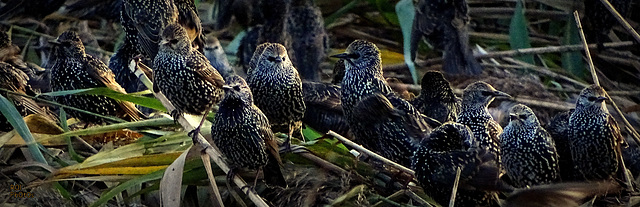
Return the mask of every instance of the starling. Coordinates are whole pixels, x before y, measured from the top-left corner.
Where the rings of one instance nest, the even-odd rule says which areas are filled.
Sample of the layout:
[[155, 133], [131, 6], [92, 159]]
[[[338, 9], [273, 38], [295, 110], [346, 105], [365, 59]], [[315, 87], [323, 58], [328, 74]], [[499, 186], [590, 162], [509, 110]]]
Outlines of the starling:
[[[81, 89], [103, 87], [107, 87], [115, 91], [126, 93], [124, 89], [115, 81], [113, 72], [101, 61], [85, 53], [85, 49], [78, 35], [72, 31], [65, 31], [51, 44], [54, 44], [55, 52], [53, 57], [54, 63], [51, 69], [52, 76], [51, 81], [52, 91], [57, 91]], [[55, 96], [54, 100], [59, 103], [99, 114], [119, 117], [131, 121], [140, 120], [144, 115], [139, 112], [132, 103], [128, 102], [119, 101], [99, 95], [66, 95], [62, 96]], [[92, 123], [102, 123], [106, 121], [105, 119], [71, 110], [69, 114], [81, 120]]]
[[198, 15], [194, 0], [173, 0], [173, 2], [177, 8], [178, 14], [178, 22], [187, 32], [187, 34], [195, 49], [204, 54], [205, 38], [203, 33], [202, 24], [200, 19]]
[[[457, 168], [460, 168], [459, 186], [456, 195], [455, 206], [489, 206], [496, 203], [491, 193], [470, 187], [485, 182], [497, 182], [498, 178], [498, 169], [494, 166], [485, 164], [492, 159], [485, 159], [487, 152], [475, 146], [470, 146], [467, 140], [472, 138], [472, 133], [469, 128], [461, 124], [451, 122], [447, 122], [433, 130], [428, 139], [425, 139], [414, 153], [412, 160], [412, 167], [415, 171], [416, 178], [427, 194], [441, 205], [446, 206], [449, 202], [457, 172]], [[489, 181], [482, 179], [489, 179]]]
[[545, 129], [541, 127], [537, 118], [530, 108], [521, 104], [512, 107], [509, 111], [510, 121], [500, 136], [500, 147], [502, 154], [502, 162], [507, 174], [513, 182], [515, 187], [524, 188], [538, 185], [547, 184], [557, 181], [559, 176], [558, 156], [553, 139]]
[[301, 121], [306, 110], [306, 106], [303, 100], [302, 82], [298, 72], [291, 62], [284, 46], [277, 43], [273, 43], [266, 46], [256, 62], [256, 66], [248, 75], [247, 81], [255, 98], [255, 103], [265, 114], [272, 126], [273, 132], [281, 132], [288, 133], [290, 139], [294, 131], [301, 133]]
[[[592, 27], [584, 32], [590, 40], [590, 41], [598, 43], [599, 50], [603, 48], [603, 43], [609, 41], [609, 34], [611, 30], [614, 25], [619, 25], [618, 21], [604, 5], [598, 0], [584, 0], [585, 10], [585, 17]], [[631, 0], [611, 0], [609, 1], [612, 5], [619, 13], [624, 18], [631, 8]]]
[[345, 136], [349, 136], [349, 128], [344, 115], [341, 103], [341, 91], [340, 86], [327, 83], [303, 81], [302, 85], [303, 93], [303, 100], [306, 106], [306, 110], [302, 120], [302, 122], [321, 133], [327, 132], [330, 130]]
[[269, 121], [265, 115], [253, 102], [252, 93], [244, 80], [238, 76], [232, 76], [227, 79], [228, 84], [223, 86], [224, 92], [224, 98], [221, 102], [218, 110], [212, 123], [211, 133], [213, 141], [230, 162], [233, 170], [228, 174], [231, 178], [236, 171], [241, 168], [258, 169], [263, 169], [265, 181], [268, 184], [286, 188], [287, 185], [280, 168], [282, 164], [278, 150], [278, 145], [273, 133], [270, 129]]
[[449, 121], [456, 121], [456, 118], [460, 110], [461, 99], [454, 94], [449, 82], [444, 77], [442, 73], [435, 71], [429, 71], [423, 76], [421, 85], [422, 89], [420, 95], [415, 98], [411, 102], [421, 113], [442, 123]]
[[546, 127], [548, 131], [555, 143], [558, 155], [558, 162], [560, 169], [560, 176], [563, 181], [570, 181], [574, 180], [573, 164], [569, 142], [568, 126], [569, 118], [574, 110], [572, 109], [555, 115], [549, 122]]
[[[426, 124], [425, 117], [407, 102], [397, 97], [382, 75], [382, 67], [380, 53], [377, 47], [372, 43], [362, 40], [356, 40], [349, 45], [345, 53], [332, 56], [344, 59], [346, 72], [341, 84], [342, 106], [347, 121], [357, 141], [364, 146], [406, 166], [410, 165], [410, 153], [415, 150], [416, 146], [430, 131], [430, 127]], [[392, 116], [378, 117], [369, 124], [361, 124], [358, 120], [373, 118], [370, 114], [361, 114], [363, 113], [388, 114]], [[376, 104], [380, 106], [386, 105], [386, 108], [377, 108], [366, 104]], [[366, 125], [375, 125], [379, 128], [370, 128]], [[395, 148], [390, 146], [404, 146], [401, 148]], [[362, 104], [365, 98], [370, 99]]]
[[[35, 95], [28, 84], [29, 77], [22, 71], [12, 66], [11, 64], [0, 62], [0, 88], [24, 95]], [[0, 94], [10, 100], [22, 116], [26, 116], [30, 114], [41, 114], [50, 118], [56, 120], [55, 116], [49, 113], [47, 109], [40, 107], [34, 100], [18, 95], [10, 94], [0, 90]], [[13, 129], [12, 125], [8, 121], [0, 112], [0, 131], [9, 131]]]
[[478, 142], [479, 147], [488, 148], [490, 153], [492, 153], [497, 156], [498, 164], [500, 160], [499, 135], [502, 131], [502, 129], [499, 124], [495, 121], [489, 113], [487, 107], [493, 101], [495, 97], [501, 96], [506, 97], [511, 97], [507, 94], [497, 90], [487, 83], [485, 82], [479, 81], [469, 85], [464, 89], [462, 99], [461, 110], [457, 118], [458, 122], [465, 125], [470, 128], [474, 135], [474, 139], [469, 141], [473, 142], [471, 143]]
[[576, 102], [576, 108], [569, 118], [568, 129], [570, 147], [576, 175], [578, 180], [602, 180], [610, 178], [618, 171], [619, 159], [621, 151], [620, 146], [624, 141], [619, 129], [617, 123], [611, 114], [609, 114], [604, 101], [608, 99], [606, 93], [602, 87], [596, 85], [592, 85], [582, 90]]
[[325, 52], [328, 47], [328, 37], [324, 27], [324, 23], [321, 10], [315, 5], [313, 0], [293, 0], [288, 17], [288, 31], [291, 36], [291, 49], [295, 51], [291, 57], [294, 66], [300, 70], [300, 74], [304, 80], [316, 81], [320, 81], [321, 75], [320, 65], [325, 57]]
[[221, 75], [225, 78], [235, 74], [235, 72], [229, 63], [226, 55], [224, 50], [220, 44], [219, 40], [215, 37], [208, 37], [207, 43], [204, 48], [204, 54], [214, 68], [216, 68]]
[[0, 32], [0, 61], [7, 63], [20, 70], [25, 73], [28, 77], [28, 85], [30, 85], [34, 91], [41, 92], [50, 92], [50, 80], [51, 76], [50, 71], [46, 70], [38, 65], [28, 62], [24, 62], [23, 59], [20, 48], [12, 43], [11, 39], [6, 32]]
[[222, 99], [224, 81], [222, 77], [215, 68], [214, 69], [203, 54], [192, 48], [187, 32], [183, 27], [177, 24], [171, 24], [166, 27], [162, 34], [158, 54], [154, 60], [154, 82], [153, 90], [156, 92], [161, 91], [173, 105], [176, 109], [170, 113], [175, 118], [184, 112], [189, 114], [202, 115], [208, 113], [209, 110]]
[[335, 64], [333, 68], [333, 77], [331, 83], [340, 85], [344, 77], [345, 71], [345, 60], [343, 59], [339, 59]]
[[467, 26], [469, 22], [467, 0], [453, 0], [449, 1], [437, 0], [418, 0], [415, 7], [416, 13], [413, 24], [411, 39], [411, 49], [412, 59], [416, 58], [417, 47], [423, 35], [434, 48], [443, 52], [443, 71], [449, 74], [459, 74], [474, 75], [482, 73], [482, 67], [474, 57], [468, 43], [468, 35]]
[[[123, 0], [124, 4], [123, 21], [130, 20], [132, 24], [136, 29], [136, 37], [138, 44], [139, 51], [147, 57], [153, 60], [158, 52], [158, 47], [161, 37], [161, 33], [169, 24], [178, 22], [178, 8], [174, 5], [172, 0]], [[123, 22], [124, 25], [129, 23]]]
[[376, 93], [364, 98], [354, 107], [350, 119], [351, 123], [355, 123], [351, 127], [357, 127], [358, 130], [354, 130], [358, 139], [360, 144], [374, 151], [382, 156], [407, 167], [411, 165], [411, 158], [414, 152], [421, 141], [425, 139], [430, 131], [430, 127], [420, 114], [407, 102], [393, 94], [384, 95]]
[[250, 60], [248, 65], [248, 69], [246, 71], [247, 76], [251, 76], [251, 72], [257, 67], [260, 59], [264, 50], [267, 46], [271, 45], [271, 43], [264, 43], [257, 46]]
[[131, 72], [128, 66], [132, 58], [139, 54], [138, 48], [137, 31], [131, 19], [121, 11], [121, 23], [125, 34], [123, 42], [116, 50], [109, 62], [109, 68], [114, 72], [116, 81], [129, 93], [140, 91], [146, 88], [135, 74]]

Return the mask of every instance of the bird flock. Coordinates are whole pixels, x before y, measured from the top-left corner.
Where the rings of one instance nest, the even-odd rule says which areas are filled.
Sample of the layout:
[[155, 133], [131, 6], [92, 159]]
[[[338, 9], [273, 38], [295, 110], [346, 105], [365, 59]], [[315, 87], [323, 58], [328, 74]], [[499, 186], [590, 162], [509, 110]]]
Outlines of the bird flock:
[[[49, 44], [53, 45], [52, 67], [30, 69], [26, 63], [4, 57], [0, 63], [0, 87], [20, 94], [33, 95], [47, 90], [31, 81], [45, 82], [51, 91], [60, 91], [104, 87], [123, 93], [140, 92], [144, 87], [126, 66], [136, 55], [153, 68], [153, 92], [162, 92], [177, 110], [170, 112], [174, 118], [181, 114], [206, 115], [214, 106], [218, 106], [211, 129], [212, 141], [223, 153], [233, 168], [231, 175], [241, 169], [256, 169], [264, 172], [264, 180], [270, 186], [287, 187], [275, 131], [287, 134], [285, 146], [290, 147], [292, 137], [302, 138], [303, 124], [322, 131], [334, 130], [353, 139], [359, 144], [392, 161], [413, 169], [419, 185], [440, 204], [448, 204], [456, 175], [459, 170], [459, 185], [455, 206], [497, 206], [496, 194], [505, 184], [518, 188], [573, 181], [625, 180], [621, 153], [626, 145], [616, 121], [608, 111], [605, 103], [608, 97], [602, 87], [593, 84], [581, 91], [573, 110], [559, 114], [544, 128], [530, 108], [519, 103], [507, 111], [510, 120], [504, 129], [493, 118], [487, 108], [494, 99], [512, 97], [484, 82], [474, 82], [465, 88], [461, 97], [457, 97], [442, 72], [428, 71], [422, 79], [422, 91], [415, 99], [405, 100], [391, 87], [383, 75], [380, 51], [376, 45], [364, 40], [354, 40], [343, 53], [331, 55], [339, 60], [335, 67], [333, 83], [319, 82], [319, 64], [326, 58], [327, 36], [323, 28], [321, 13], [311, 0], [300, 1], [290, 5], [286, 0], [263, 1], [260, 5], [262, 21], [255, 19], [238, 53], [240, 63], [246, 74], [237, 73], [229, 66], [217, 40], [205, 38], [193, 0], [123, 0], [121, 20], [125, 34], [124, 41], [112, 57], [108, 65], [86, 53], [82, 42], [75, 31], [65, 31]], [[468, 20], [466, 3], [447, 5], [434, 1], [420, 0], [416, 6], [417, 12], [412, 39], [414, 58], [419, 40], [424, 36], [444, 53], [445, 64], [443, 72], [453, 74], [479, 74], [483, 69], [471, 55], [465, 30]], [[137, 121], [148, 117], [131, 103], [102, 96], [73, 94], [53, 97], [55, 102], [102, 115]], [[57, 118], [51, 111], [28, 98], [1, 92], [16, 105], [22, 115], [37, 113]], [[110, 120], [69, 109], [70, 115], [87, 123], [103, 124]], [[0, 42], [4, 51], [19, 51], [3, 55], [14, 57], [20, 52], [3, 31]], [[9, 123], [2, 117], [0, 129], [11, 130]], [[286, 17], [289, 11], [294, 17]]]

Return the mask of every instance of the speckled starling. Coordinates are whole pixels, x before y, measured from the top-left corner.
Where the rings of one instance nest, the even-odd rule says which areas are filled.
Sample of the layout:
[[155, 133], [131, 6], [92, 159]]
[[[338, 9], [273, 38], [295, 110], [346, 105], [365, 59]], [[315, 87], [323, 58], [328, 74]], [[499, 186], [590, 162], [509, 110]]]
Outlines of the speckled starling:
[[573, 161], [571, 155], [569, 140], [569, 134], [568, 128], [569, 118], [575, 109], [571, 109], [571, 110], [559, 113], [554, 116], [549, 122], [546, 127], [547, 130], [551, 136], [555, 143], [558, 155], [558, 162], [560, 169], [560, 175], [561, 179], [565, 182], [574, 180], [575, 174], [573, 168]]
[[606, 93], [602, 87], [596, 85], [592, 85], [582, 90], [576, 102], [576, 106], [575, 111], [570, 115], [568, 128], [570, 147], [577, 179], [582, 180], [600, 180], [607, 179], [613, 176], [618, 170], [620, 152], [620, 145], [624, 141], [619, 129], [617, 123], [611, 114], [609, 114], [604, 101], [608, 99]]
[[25, 73], [28, 77], [28, 83], [32, 88], [34, 90], [38, 92], [50, 92], [50, 81], [51, 75], [49, 71], [33, 63], [23, 61], [23, 56], [21, 55], [21, 51], [18, 46], [13, 44], [11, 39], [6, 32], [0, 32], [0, 61], [7, 63], [18, 69]]
[[349, 136], [349, 128], [341, 106], [341, 91], [340, 86], [327, 83], [303, 81], [302, 85], [303, 93], [303, 97], [306, 107], [305, 115], [302, 120], [302, 122], [321, 133], [324, 133], [332, 130], [344, 136]]
[[178, 21], [178, 10], [171, 0], [124, 0], [124, 11], [123, 15], [127, 15], [122, 19], [130, 19], [137, 31], [136, 35], [139, 49], [142, 54], [153, 60], [158, 52], [158, 47], [161, 37], [161, 33], [168, 25]]
[[541, 127], [536, 116], [530, 108], [521, 104], [519, 104], [512, 107], [509, 111], [510, 121], [500, 136], [500, 147], [502, 154], [502, 163], [507, 174], [516, 187], [522, 188], [551, 183], [557, 181], [559, 177], [559, 172], [558, 157], [553, 139], [545, 129]]
[[502, 131], [502, 129], [499, 124], [495, 121], [489, 113], [487, 107], [497, 96], [510, 97], [509, 95], [503, 92], [496, 90], [492, 86], [485, 82], [479, 81], [469, 85], [464, 89], [462, 99], [461, 110], [457, 118], [458, 122], [465, 125], [470, 128], [474, 135], [474, 139], [470, 143], [478, 142], [479, 147], [488, 148], [490, 152], [497, 156], [498, 165], [500, 160], [499, 135]]
[[223, 93], [222, 88], [224, 81], [221, 75], [211, 65], [204, 55], [193, 48], [192, 47], [186, 30], [178, 24], [171, 24], [166, 27], [162, 34], [158, 54], [154, 60], [154, 91], [161, 91], [173, 105], [177, 109], [170, 113], [175, 117], [184, 112], [197, 115], [203, 115], [222, 99]]
[[202, 24], [200, 19], [198, 15], [194, 0], [173, 0], [173, 2], [177, 8], [178, 12], [178, 23], [186, 30], [190, 40], [192, 43], [194, 48], [204, 54], [205, 38], [202, 30]]
[[460, 109], [461, 99], [454, 94], [449, 82], [444, 77], [442, 73], [435, 71], [428, 71], [422, 78], [420, 95], [410, 102], [421, 112], [421, 113], [442, 123], [449, 121], [456, 121]]
[[301, 137], [301, 121], [306, 109], [302, 93], [302, 82], [296, 69], [291, 62], [284, 46], [276, 42], [265, 47], [254, 69], [248, 75], [247, 81], [255, 98], [255, 104], [264, 112], [272, 126], [273, 132], [283, 132], [288, 134], [290, 139], [294, 131], [299, 132]]
[[230, 162], [232, 169], [231, 175], [238, 169], [242, 168], [257, 169], [263, 168], [265, 181], [268, 185], [276, 185], [282, 187], [287, 187], [279, 165], [282, 165], [278, 150], [278, 145], [273, 133], [270, 129], [270, 125], [267, 118], [260, 109], [253, 104], [252, 93], [244, 80], [238, 76], [232, 76], [227, 79], [227, 85], [223, 86], [225, 94], [223, 99], [212, 123], [211, 133], [213, 141]]
[[[0, 88], [8, 90], [25, 95], [35, 95], [35, 94], [27, 83], [29, 78], [25, 73], [9, 64], [8, 63], [0, 62]], [[51, 115], [48, 110], [38, 105], [34, 100], [18, 95], [11, 94], [1, 91], [0, 94], [10, 100], [22, 116], [26, 116], [30, 114], [41, 114], [51, 118], [52, 120], [56, 120], [55, 116]], [[9, 131], [14, 129], [4, 116], [0, 113], [0, 131]]]
[[249, 62], [248, 63], [248, 67], [246, 72], [247, 76], [251, 76], [252, 71], [257, 67], [261, 57], [262, 57], [262, 54], [267, 46], [271, 45], [273, 43], [263, 43], [259, 45], [258, 45], [252, 55]]
[[437, 0], [418, 0], [415, 6], [416, 12], [413, 24], [411, 42], [411, 49], [412, 59], [415, 59], [418, 45], [423, 36], [432, 44], [435, 49], [443, 51], [443, 71], [449, 74], [459, 74], [474, 75], [482, 72], [482, 67], [474, 57], [468, 43], [468, 35], [467, 26], [469, 22], [467, 0], [453, 0], [449, 1]]
[[328, 47], [328, 37], [324, 27], [324, 23], [321, 10], [315, 5], [313, 0], [293, 0], [287, 21], [288, 23], [288, 31], [291, 36], [291, 48], [294, 52], [291, 59], [295, 67], [299, 69], [301, 77], [305, 80], [320, 81], [321, 77], [321, 72], [320, 65], [325, 57], [325, 52]]
[[[598, 0], [584, 0], [585, 12], [584, 16], [586, 20], [590, 23], [590, 28], [585, 31], [585, 35], [586, 34], [590, 41], [598, 43], [598, 47], [602, 50], [602, 44], [609, 41], [609, 33], [614, 25], [620, 25], [617, 20], [604, 5]], [[621, 16], [624, 17], [629, 11], [631, 7], [631, 0], [610, 0], [609, 2], [613, 5]]]
[[[422, 115], [409, 103], [397, 97], [385, 80], [382, 74], [382, 67], [380, 53], [377, 47], [372, 43], [362, 40], [356, 40], [349, 45], [345, 53], [331, 56], [345, 59], [345, 75], [341, 84], [342, 106], [348, 122], [357, 142], [372, 150], [385, 155], [403, 165], [408, 166], [410, 162], [410, 156], [403, 156], [415, 149], [414, 145], [420, 142], [430, 131]], [[372, 118], [371, 114], [360, 114], [356, 112], [356, 106], [368, 96], [372, 102], [382, 104], [385, 98], [391, 104], [393, 111], [397, 111], [403, 118], [398, 120], [397, 116], [387, 117], [380, 117], [374, 124], [380, 128], [373, 129], [366, 126], [356, 120], [366, 118]], [[382, 109], [371, 107], [365, 103], [357, 110], [374, 112]], [[402, 146], [407, 147], [390, 149], [392, 146]], [[374, 94], [384, 95], [384, 99], [378, 97]]]
[[341, 84], [342, 81], [344, 77], [345, 71], [345, 59], [339, 59], [335, 64], [333, 68], [333, 77], [331, 82], [338, 85]]
[[[487, 152], [474, 146], [469, 145], [467, 140], [472, 138], [472, 133], [469, 128], [463, 125], [451, 122], [448, 122], [434, 129], [427, 139], [422, 142], [420, 147], [416, 150], [412, 159], [412, 167], [415, 171], [416, 178], [427, 194], [441, 205], [446, 206], [449, 202], [456, 174], [457, 168], [460, 168], [460, 174], [459, 185], [456, 196], [455, 206], [488, 206], [496, 203], [491, 193], [469, 187], [481, 182], [495, 182], [498, 178], [498, 169], [494, 166], [484, 164], [491, 159], [483, 159]], [[481, 179], [489, 179], [493, 181], [484, 181]]]
[[235, 72], [229, 63], [226, 55], [224, 50], [220, 44], [219, 40], [215, 37], [211, 36], [207, 38], [207, 42], [204, 48], [204, 54], [214, 68], [216, 68], [219, 73], [225, 78], [235, 74]]
[[116, 50], [109, 62], [109, 68], [114, 72], [116, 81], [129, 93], [140, 91], [146, 88], [135, 74], [131, 72], [128, 66], [132, 58], [139, 54], [138, 48], [137, 31], [131, 19], [121, 11], [121, 23], [125, 34], [123, 42]]
[[[84, 46], [76, 33], [71, 31], [65, 31], [51, 44], [54, 44], [55, 52], [53, 57], [54, 63], [51, 69], [52, 76], [51, 83], [52, 91], [70, 90], [101, 87], [106, 87], [119, 92], [126, 93], [124, 89], [115, 81], [113, 72], [102, 62], [84, 52]], [[66, 95], [62, 96], [55, 96], [54, 100], [59, 103], [104, 115], [115, 116], [131, 121], [139, 120], [143, 115], [135, 107], [132, 103], [128, 102], [119, 101], [99, 95]], [[71, 110], [70, 109], [69, 114], [86, 122], [99, 123], [105, 122], [107, 120], [90, 115]]]

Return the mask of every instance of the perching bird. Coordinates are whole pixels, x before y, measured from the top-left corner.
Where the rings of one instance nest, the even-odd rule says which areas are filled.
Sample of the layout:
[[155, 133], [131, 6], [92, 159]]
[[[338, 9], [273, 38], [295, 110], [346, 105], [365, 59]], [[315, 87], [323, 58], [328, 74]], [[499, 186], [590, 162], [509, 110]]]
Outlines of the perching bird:
[[472, 132], [464, 125], [452, 122], [447, 122], [433, 130], [428, 139], [424, 140], [420, 147], [416, 150], [412, 159], [412, 167], [415, 171], [416, 178], [427, 194], [441, 205], [446, 206], [449, 202], [457, 172], [457, 168], [460, 168], [460, 175], [458, 188], [455, 202], [455, 206], [488, 206], [496, 203], [491, 194], [491, 193], [474, 188], [473, 186], [482, 186], [482, 183], [498, 183], [498, 167], [487, 164], [491, 159], [491, 155], [485, 158], [489, 154], [476, 146], [471, 145], [466, 141], [472, 138]]
[[331, 83], [339, 85], [342, 81], [344, 77], [345, 71], [345, 59], [339, 59], [335, 64], [333, 68], [333, 77]]
[[262, 54], [267, 47], [273, 43], [263, 43], [257, 46], [256, 46], [255, 50], [251, 56], [251, 57], [248, 63], [248, 67], [246, 71], [247, 76], [251, 76], [252, 71], [257, 67], [261, 57], [262, 57]]
[[200, 52], [204, 53], [205, 42], [205, 38], [203, 32], [202, 24], [200, 19], [198, 15], [194, 0], [173, 0], [173, 2], [177, 8], [178, 14], [178, 23], [186, 30], [193, 47]]
[[549, 133], [554, 141], [557, 150], [558, 156], [558, 162], [560, 169], [560, 175], [563, 182], [571, 181], [574, 180], [575, 174], [573, 168], [573, 161], [571, 155], [569, 140], [569, 132], [568, 128], [569, 124], [569, 118], [575, 109], [571, 109], [571, 110], [559, 113], [554, 116], [549, 122], [546, 126], [546, 128]]
[[247, 82], [255, 98], [255, 103], [265, 114], [268, 118], [274, 132], [279, 132], [288, 133], [289, 137], [286, 143], [289, 144], [290, 139], [294, 132], [298, 133], [302, 136], [301, 131], [302, 123], [301, 121], [306, 109], [306, 106], [303, 100], [302, 87], [302, 82], [297, 70], [292, 64], [288, 56], [287, 51], [283, 45], [277, 43], [273, 43], [266, 46], [257, 60], [255, 68], [248, 74]]
[[[52, 76], [51, 83], [52, 91], [59, 91], [103, 87], [107, 87], [111, 89], [123, 93], [127, 92], [115, 81], [112, 71], [104, 63], [93, 57], [85, 53], [85, 48], [78, 35], [72, 31], [65, 31], [55, 41], [51, 42], [54, 46], [55, 52], [53, 58], [54, 63], [51, 69]], [[136, 121], [145, 116], [130, 102], [119, 101], [99, 95], [64, 95], [62, 96], [55, 96], [54, 100], [59, 103], [99, 114], [119, 117], [129, 121]], [[86, 122], [97, 123], [102, 123], [107, 121], [101, 118], [72, 110], [68, 110], [67, 113]]]
[[244, 80], [238, 76], [232, 76], [227, 79], [227, 84], [223, 86], [225, 93], [218, 110], [212, 123], [211, 133], [212, 139], [215, 144], [230, 162], [232, 169], [228, 174], [229, 178], [241, 168], [257, 169], [264, 171], [264, 179], [267, 184], [286, 188], [287, 185], [282, 173], [281, 168], [282, 163], [279, 154], [277, 141], [273, 133], [270, 129], [270, 125], [268, 119], [259, 108], [254, 105], [251, 91]]
[[20, 70], [28, 76], [27, 80], [32, 89], [38, 92], [50, 92], [50, 81], [51, 75], [49, 71], [33, 63], [27, 62], [24, 61], [19, 47], [13, 44], [11, 39], [7, 33], [3, 31], [4, 32], [0, 32], [0, 61], [7, 63]]
[[221, 75], [226, 78], [235, 74], [235, 72], [229, 63], [226, 55], [224, 50], [220, 44], [219, 40], [216, 37], [210, 36], [204, 48], [204, 54], [214, 68], [216, 68]]
[[[29, 78], [25, 73], [9, 64], [8, 63], [0, 62], [0, 88], [24, 95], [37, 95], [31, 89], [28, 83]], [[0, 91], [0, 94], [11, 101], [11, 102], [22, 116], [26, 116], [30, 114], [41, 114], [53, 120], [57, 120], [58, 119], [46, 109], [40, 106], [32, 99], [18, 95]], [[9, 131], [13, 129], [12, 125], [8, 121], [0, 112], [0, 131]]]
[[122, 14], [127, 17], [122, 17], [123, 21], [129, 19], [137, 31], [136, 35], [139, 51], [148, 58], [153, 60], [158, 52], [158, 46], [161, 39], [161, 32], [170, 24], [177, 22], [179, 14], [178, 9], [174, 4], [172, 0], [124, 0], [124, 11]]
[[559, 175], [558, 155], [555, 146], [554, 141], [546, 130], [540, 126], [538, 119], [530, 108], [521, 104], [519, 104], [512, 107], [509, 111], [510, 121], [500, 136], [500, 147], [502, 154], [502, 163], [507, 174], [516, 187], [523, 188], [552, 183], [558, 181]]
[[421, 86], [422, 88], [419, 96], [412, 100], [411, 102], [421, 113], [442, 123], [449, 121], [456, 121], [458, 113], [460, 112], [461, 99], [454, 94], [449, 82], [444, 77], [442, 73], [435, 71], [427, 71], [422, 79]]
[[468, 43], [468, 30], [467, 26], [469, 22], [468, 11], [468, 6], [466, 0], [452, 0], [448, 1], [438, 0], [418, 0], [415, 6], [416, 14], [414, 19], [411, 37], [411, 56], [415, 61], [417, 49], [423, 35], [434, 48], [443, 52], [443, 71], [449, 74], [456, 74], [475, 75], [482, 72], [482, 67], [474, 57]]
[[321, 77], [321, 72], [320, 65], [326, 56], [325, 52], [328, 47], [328, 37], [324, 27], [324, 23], [321, 10], [315, 5], [313, 0], [292, 0], [289, 15], [287, 19], [288, 32], [291, 36], [291, 48], [294, 52], [291, 58], [295, 67], [298, 68], [301, 76], [305, 80], [316, 81], [320, 81]]
[[344, 115], [341, 103], [341, 91], [340, 86], [327, 83], [303, 81], [302, 85], [303, 93], [303, 98], [306, 107], [305, 114], [302, 119], [303, 123], [307, 125], [321, 133], [325, 133], [331, 130], [337, 133], [349, 137], [349, 128]]
[[619, 158], [621, 155], [621, 145], [624, 141], [617, 123], [613, 117], [608, 111], [604, 101], [608, 99], [606, 93], [602, 87], [596, 85], [592, 85], [582, 90], [576, 102], [576, 108], [569, 118], [569, 123], [568, 127], [570, 148], [574, 165], [574, 169], [578, 180], [602, 180], [610, 178], [615, 175], [619, 168]]
[[488, 148], [490, 152], [497, 156], [498, 165], [500, 161], [499, 134], [502, 133], [502, 129], [499, 124], [495, 121], [489, 113], [487, 107], [493, 101], [495, 97], [511, 97], [507, 94], [497, 90], [487, 83], [485, 82], [479, 81], [469, 85], [464, 89], [462, 99], [461, 110], [457, 118], [458, 122], [470, 128], [474, 135], [474, 140], [469, 140], [471, 143], [478, 142], [479, 147]]
[[121, 22], [125, 35], [122, 43], [111, 57], [109, 63], [109, 67], [115, 75], [115, 80], [129, 93], [140, 91], [145, 89], [138, 77], [128, 68], [129, 64], [132, 59], [139, 54], [138, 41], [137, 36], [138, 32], [130, 18], [121, 11]]
[[[585, 30], [585, 33], [591, 42], [597, 42], [599, 49], [602, 49], [604, 43], [609, 41], [609, 33], [614, 25], [620, 25], [617, 20], [605, 6], [598, 0], [584, 0], [585, 9], [585, 13], [584, 17], [591, 25], [590, 29]], [[620, 15], [624, 18], [629, 11], [631, 7], [631, 0], [610, 0], [611, 5], [617, 10]]]
[[[332, 56], [344, 59], [345, 67], [345, 76], [341, 83], [342, 107], [348, 123], [355, 137], [357, 142], [372, 150], [382, 154], [391, 155], [389, 158], [408, 166], [410, 162], [410, 156], [405, 156], [416, 148], [417, 144], [430, 132], [431, 128], [426, 124], [425, 117], [407, 102], [397, 97], [391, 88], [386, 82], [382, 74], [381, 56], [377, 46], [372, 43], [362, 40], [356, 40], [350, 44], [344, 53]], [[370, 123], [379, 127], [374, 129], [362, 124], [358, 120], [365, 118], [374, 118], [372, 114], [361, 114], [356, 111], [369, 111], [373, 113], [397, 114], [401, 116], [378, 117]], [[370, 98], [369, 104], [386, 105], [386, 109], [373, 107], [361, 102], [366, 98]], [[390, 149], [392, 146], [403, 146], [403, 148]]]
[[206, 114], [209, 110], [223, 98], [223, 92], [222, 88], [224, 81], [222, 77], [215, 68], [214, 69], [203, 54], [192, 48], [190, 40], [185, 29], [181, 26], [177, 24], [171, 24], [166, 27], [162, 34], [159, 46], [159, 50], [158, 54], [154, 60], [155, 69], [153, 74], [154, 78], [153, 90], [157, 92], [161, 91], [173, 105], [176, 109], [170, 113], [174, 118], [183, 113], [198, 115]]

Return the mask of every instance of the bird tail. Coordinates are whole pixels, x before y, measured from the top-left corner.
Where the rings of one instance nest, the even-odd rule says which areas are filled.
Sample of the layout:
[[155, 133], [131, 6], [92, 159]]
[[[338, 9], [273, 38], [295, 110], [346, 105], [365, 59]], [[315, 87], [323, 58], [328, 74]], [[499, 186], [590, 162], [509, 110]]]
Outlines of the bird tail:
[[268, 157], [268, 161], [266, 165], [263, 167], [264, 177], [265, 183], [270, 186], [278, 186], [283, 188], [287, 188], [287, 184], [281, 169], [281, 166], [277, 159], [273, 154], [269, 153], [267, 153]]
[[[476, 75], [481, 73], [483, 69], [477, 60], [473, 57], [473, 53], [469, 47], [467, 33], [466, 29], [455, 28], [453, 33], [458, 34], [450, 39], [449, 40], [450, 42], [446, 43], [444, 47], [443, 59], [444, 61], [443, 67], [443, 71], [449, 74], [455, 74]], [[447, 34], [452, 34], [450, 33], [444, 33]]]

